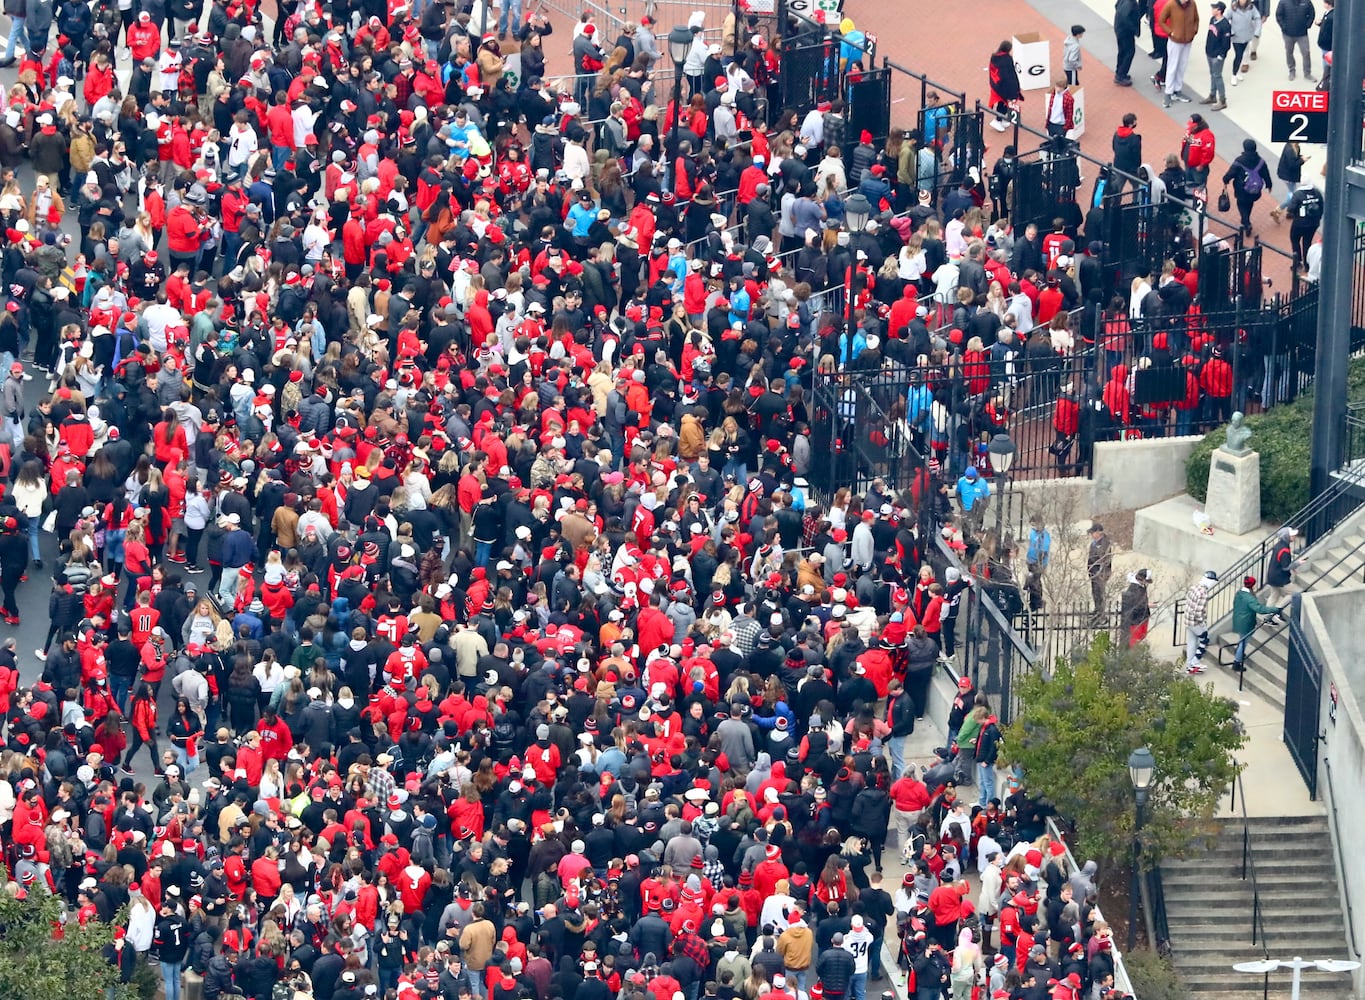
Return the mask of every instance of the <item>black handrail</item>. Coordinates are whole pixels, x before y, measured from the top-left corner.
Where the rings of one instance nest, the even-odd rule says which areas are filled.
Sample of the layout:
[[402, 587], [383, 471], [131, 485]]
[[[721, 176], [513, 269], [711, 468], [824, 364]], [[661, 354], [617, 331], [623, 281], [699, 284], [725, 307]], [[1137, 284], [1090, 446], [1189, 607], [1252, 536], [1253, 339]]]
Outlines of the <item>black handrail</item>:
[[1249, 820], [1246, 810], [1245, 793], [1240, 770], [1234, 780], [1234, 799], [1240, 790], [1242, 822], [1242, 864], [1241, 879], [1245, 881], [1250, 878], [1253, 896], [1252, 919], [1252, 945], [1261, 947], [1263, 958], [1268, 959], [1269, 955], [1259, 897], [1259, 891], [1250, 844]]
[[1358, 960], [1363, 954], [1357, 944], [1350, 893], [1347, 868], [1341, 845], [1341, 829], [1338, 818], [1331, 770], [1330, 759], [1324, 756], [1323, 761], [1327, 778], [1328, 790], [1328, 798], [1332, 815], [1333, 839], [1337, 855], [1343, 897], [1345, 904], [1351, 950]]
[[[1365, 462], [1360, 468], [1342, 468], [1331, 486], [1286, 520], [1284, 524], [1296, 526], [1304, 538], [1300, 558], [1343, 521], [1365, 505], [1365, 498], [1349, 496], [1353, 490], [1365, 485]], [[1228, 567], [1219, 571], [1218, 581], [1209, 589], [1208, 606], [1208, 622], [1213, 626], [1231, 613], [1231, 602], [1245, 575], [1253, 575], [1259, 580], [1264, 578], [1267, 560], [1277, 539], [1278, 531], [1268, 536]], [[1172, 613], [1172, 646], [1184, 645], [1182, 627], [1186, 595], [1178, 591], [1151, 612], [1151, 619], [1156, 620], [1168, 611]], [[1348, 497], [1339, 510], [1333, 508]]]
[[[1312, 579], [1301, 584], [1302, 591], [1310, 591], [1324, 580], [1344, 563], [1365, 549], [1365, 539], [1336, 559], [1330, 566], [1316, 574]], [[1248, 643], [1244, 658], [1249, 658], [1251, 654], [1261, 649], [1281, 632], [1288, 624], [1288, 618], [1284, 617], [1272, 628], [1262, 631], [1256, 641]]]

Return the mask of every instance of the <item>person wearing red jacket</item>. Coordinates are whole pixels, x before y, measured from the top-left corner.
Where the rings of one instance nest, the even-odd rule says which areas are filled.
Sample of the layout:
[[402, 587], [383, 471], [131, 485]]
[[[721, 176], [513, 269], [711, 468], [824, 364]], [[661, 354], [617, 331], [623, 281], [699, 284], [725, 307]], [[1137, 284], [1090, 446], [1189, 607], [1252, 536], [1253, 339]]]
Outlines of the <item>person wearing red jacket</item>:
[[354, 282], [360, 275], [366, 264], [368, 249], [365, 224], [354, 212], [342, 227], [343, 259], [348, 280]]
[[1128, 370], [1126, 365], [1118, 365], [1112, 370], [1110, 379], [1105, 385], [1102, 391], [1102, 400], [1109, 416], [1109, 425], [1107, 439], [1115, 440], [1120, 438], [1123, 428], [1127, 427], [1130, 421], [1130, 396], [1126, 383]]
[[873, 684], [879, 700], [886, 700], [888, 693], [888, 686], [893, 675], [893, 663], [890, 648], [884, 635], [879, 641], [878, 646], [865, 651], [856, 658], [855, 666], [860, 667], [868, 680]]
[[282, 881], [280, 873], [277, 848], [272, 844], [266, 848], [262, 856], [253, 861], [250, 871], [252, 888], [259, 903], [268, 909], [280, 892]]
[[975, 910], [967, 896], [971, 888], [964, 877], [955, 883], [940, 885], [931, 892], [929, 900], [929, 908], [934, 918], [932, 937], [946, 948], [950, 947], [956, 939], [959, 922], [968, 918]]
[[738, 183], [736, 198], [739, 204], [748, 205], [757, 195], [758, 185], [767, 183], [768, 179], [763, 160], [756, 156], [753, 163], [742, 171]]
[[1206, 396], [1206, 409], [1205, 418], [1212, 423], [1226, 423], [1231, 417], [1231, 400], [1233, 385], [1233, 370], [1231, 364], [1224, 358], [1221, 348], [1215, 348], [1211, 356], [1204, 366], [1200, 378], [1200, 384]]
[[226, 265], [229, 269], [234, 266], [241, 243], [240, 229], [249, 199], [239, 176], [234, 176], [229, 179], [220, 199], [220, 209], [223, 234], [221, 251]]
[[1186, 168], [1186, 183], [1192, 191], [1199, 191], [1206, 188], [1210, 167], [1216, 155], [1216, 137], [1200, 113], [1191, 114], [1187, 124], [1181, 150], [1182, 159]]
[[1059, 470], [1065, 467], [1068, 463], [1073, 441], [1079, 430], [1080, 408], [1072, 386], [1068, 384], [1062, 386], [1054, 406], [1053, 424], [1055, 436], [1052, 452]]
[[419, 912], [423, 909], [425, 898], [431, 884], [431, 875], [419, 865], [411, 864], [403, 869], [399, 877], [393, 881], [399, 893], [405, 913]]
[[60, 429], [60, 441], [73, 455], [83, 458], [87, 456], [94, 441], [94, 433], [84, 409], [76, 408], [62, 423]]
[[172, 270], [181, 265], [187, 263], [193, 271], [197, 261], [204, 236], [199, 214], [203, 208], [192, 204], [187, 200], [178, 205], [170, 213], [167, 220], [167, 241]]
[[284, 762], [293, 746], [293, 738], [288, 726], [276, 713], [272, 707], [266, 706], [256, 728], [261, 737], [261, 752], [264, 759], [273, 759]]
[[91, 58], [83, 84], [82, 92], [88, 107], [93, 108], [98, 101], [112, 91], [116, 83], [115, 73], [108, 55], [103, 53], [95, 53]]
[[136, 22], [127, 29], [126, 38], [134, 64], [138, 64], [147, 59], [155, 60], [159, 54], [161, 46], [161, 27], [153, 22], [150, 13], [144, 10], [139, 14]]
[[279, 171], [295, 151], [295, 137], [293, 116], [285, 93], [281, 92], [275, 95], [274, 103], [266, 113], [266, 123], [270, 138], [272, 163], [275, 170]]
[[765, 859], [756, 865], [753, 872], [754, 888], [761, 898], [765, 899], [774, 893], [777, 882], [790, 877], [790, 872], [787, 866], [783, 863], [781, 850], [777, 845], [769, 844], [765, 851]]
[[1174, 407], [1176, 414], [1176, 436], [1187, 436], [1193, 433], [1194, 421], [1202, 400], [1201, 387], [1195, 373], [1195, 359], [1187, 357], [1180, 360], [1179, 364], [1184, 369], [1185, 385], [1185, 393], [1184, 398], [1175, 402]]

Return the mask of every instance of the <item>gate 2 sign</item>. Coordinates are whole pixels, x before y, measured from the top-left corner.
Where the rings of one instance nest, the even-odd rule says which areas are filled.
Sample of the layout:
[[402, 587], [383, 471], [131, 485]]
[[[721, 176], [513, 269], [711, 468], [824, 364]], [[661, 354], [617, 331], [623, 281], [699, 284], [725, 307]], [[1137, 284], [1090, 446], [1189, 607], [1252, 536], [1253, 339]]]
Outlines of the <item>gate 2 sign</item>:
[[1275, 143], [1292, 142], [1327, 143], [1329, 129], [1328, 113], [1329, 95], [1324, 91], [1274, 91], [1272, 97], [1271, 142]]

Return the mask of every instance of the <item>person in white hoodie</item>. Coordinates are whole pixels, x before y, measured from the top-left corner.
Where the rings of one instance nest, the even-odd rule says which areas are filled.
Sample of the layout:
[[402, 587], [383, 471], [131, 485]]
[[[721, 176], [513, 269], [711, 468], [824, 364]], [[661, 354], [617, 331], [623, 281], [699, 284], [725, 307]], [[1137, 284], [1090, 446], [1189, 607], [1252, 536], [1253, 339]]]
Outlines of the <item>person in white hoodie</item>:
[[141, 958], [151, 949], [157, 916], [156, 910], [139, 889], [130, 886], [130, 898], [126, 939]]

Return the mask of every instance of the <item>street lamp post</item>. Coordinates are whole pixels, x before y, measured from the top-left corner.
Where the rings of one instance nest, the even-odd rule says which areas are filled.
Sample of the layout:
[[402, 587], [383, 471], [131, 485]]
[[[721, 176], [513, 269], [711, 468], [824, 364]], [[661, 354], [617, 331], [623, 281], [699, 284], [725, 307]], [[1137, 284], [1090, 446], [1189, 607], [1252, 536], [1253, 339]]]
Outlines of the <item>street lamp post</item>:
[[853, 288], [854, 261], [856, 257], [856, 249], [852, 244], [852, 235], [863, 231], [872, 213], [873, 207], [867, 198], [858, 191], [846, 198], [845, 205], [846, 222], [850, 236], [850, 264], [846, 267], [845, 284], [845, 318], [847, 338], [851, 349], [854, 333]]
[[996, 527], [997, 545], [1003, 547], [1003, 528], [1005, 493], [1008, 473], [1013, 463], [1017, 448], [1009, 434], [1002, 431], [994, 436], [987, 446], [996, 482]]
[[667, 37], [667, 43], [674, 70], [673, 105], [674, 117], [671, 142], [666, 144], [665, 155], [668, 161], [666, 167], [671, 189], [676, 193], [676, 177], [674, 173], [679, 152], [681, 111], [681, 85], [683, 74], [683, 68], [692, 44], [692, 33], [689, 28], [682, 26], [672, 28]]
[[1130, 888], [1130, 908], [1128, 946], [1130, 952], [1135, 948], [1141, 868], [1141, 847], [1140, 832], [1143, 825], [1150, 786], [1155, 768], [1155, 757], [1146, 746], [1133, 750], [1128, 759], [1128, 770], [1135, 794], [1136, 805], [1134, 857], [1132, 884]]
[[1282, 968], [1292, 969], [1291, 1000], [1299, 1000], [1302, 970], [1315, 969], [1322, 972], [1335, 973], [1353, 972], [1360, 967], [1360, 962], [1349, 960], [1304, 960], [1296, 956], [1291, 960], [1274, 960], [1270, 959], [1233, 964], [1234, 971], [1265, 976], [1268, 989], [1268, 978], [1270, 973]]

